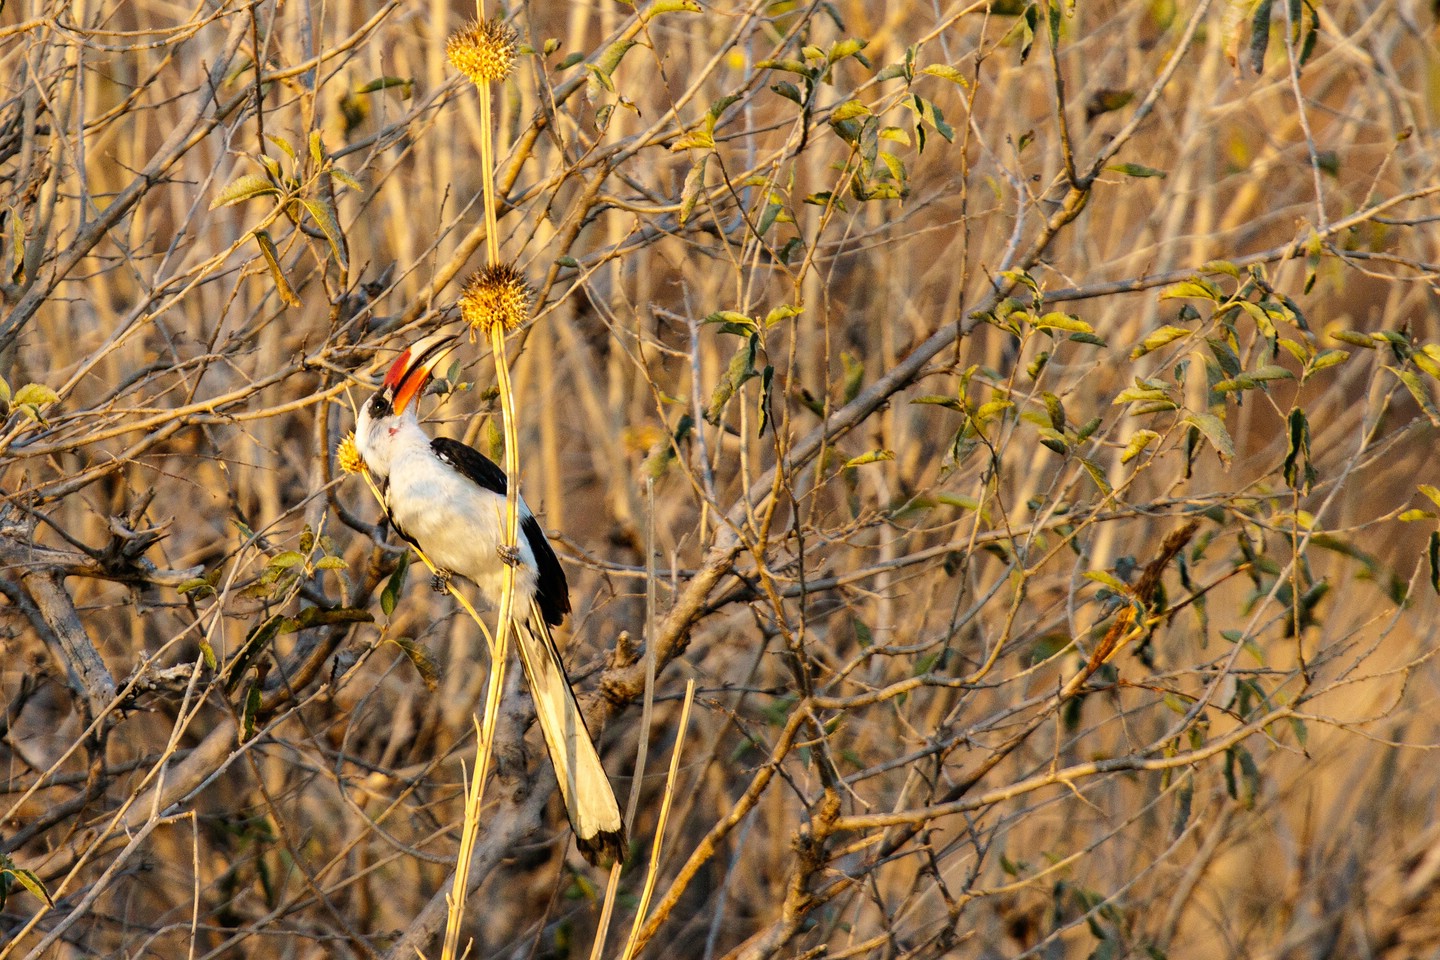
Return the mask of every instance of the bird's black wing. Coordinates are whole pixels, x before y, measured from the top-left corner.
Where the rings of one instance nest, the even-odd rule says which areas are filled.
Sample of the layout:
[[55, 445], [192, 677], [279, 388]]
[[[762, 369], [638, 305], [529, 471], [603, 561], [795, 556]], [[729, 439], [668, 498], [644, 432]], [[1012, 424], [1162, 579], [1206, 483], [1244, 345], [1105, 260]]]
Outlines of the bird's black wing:
[[507, 477], [501, 468], [482, 453], [459, 441], [444, 437], [432, 440], [432, 449], [440, 459], [483, 488], [503, 496], [507, 494]]
[[[567, 580], [558, 558], [538, 522], [532, 514], [521, 519], [521, 531], [535, 556], [537, 567], [536, 602], [547, 623], [558, 626], [570, 610]], [[440, 459], [483, 488], [503, 496], [507, 493], [507, 477], [500, 467], [482, 453], [459, 441], [443, 437], [432, 440], [432, 448]]]

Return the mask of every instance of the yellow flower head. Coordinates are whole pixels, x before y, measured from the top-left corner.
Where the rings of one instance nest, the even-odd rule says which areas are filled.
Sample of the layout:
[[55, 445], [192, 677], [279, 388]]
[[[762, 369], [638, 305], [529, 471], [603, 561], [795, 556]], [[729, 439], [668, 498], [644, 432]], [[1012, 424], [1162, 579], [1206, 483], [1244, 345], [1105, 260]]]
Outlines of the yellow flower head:
[[516, 329], [529, 318], [533, 299], [533, 292], [521, 274], [511, 263], [488, 265], [467, 282], [459, 301], [462, 319], [473, 329], [488, 332], [497, 325], [507, 332]]
[[504, 80], [510, 73], [515, 63], [518, 35], [514, 29], [502, 20], [470, 21], [448, 38], [446, 50], [448, 58], [454, 67], [478, 85], [484, 83]]
[[337, 450], [337, 462], [340, 468], [347, 474], [353, 474], [358, 473], [365, 469], [365, 465], [356, 445], [354, 432], [352, 430], [339, 444]]

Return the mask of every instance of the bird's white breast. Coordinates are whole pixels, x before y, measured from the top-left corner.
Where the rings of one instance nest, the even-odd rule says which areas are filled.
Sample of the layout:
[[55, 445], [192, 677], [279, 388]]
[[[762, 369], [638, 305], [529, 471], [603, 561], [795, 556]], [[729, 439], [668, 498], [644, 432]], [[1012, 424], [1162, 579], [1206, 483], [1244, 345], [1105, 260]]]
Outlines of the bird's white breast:
[[[417, 442], [402, 431], [394, 437], [397, 446], [391, 452], [387, 503], [393, 519], [438, 567], [473, 580], [490, 603], [498, 604], [504, 584], [504, 566], [498, 550], [504, 539], [506, 498], [473, 482], [436, 456], [423, 432], [416, 430]], [[519, 536], [521, 563], [516, 569], [516, 608], [526, 609], [535, 590], [535, 560], [522, 532]], [[528, 512], [522, 507], [522, 519]]]

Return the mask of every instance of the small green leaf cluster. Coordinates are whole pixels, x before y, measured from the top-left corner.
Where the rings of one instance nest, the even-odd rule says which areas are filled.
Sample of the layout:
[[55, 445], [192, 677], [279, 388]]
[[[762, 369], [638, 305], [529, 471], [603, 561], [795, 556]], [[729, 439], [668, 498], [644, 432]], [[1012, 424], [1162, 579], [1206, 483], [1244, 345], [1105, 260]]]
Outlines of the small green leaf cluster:
[[757, 401], [757, 434], [762, 436], [770, 421], [771, 391], [775, 369], [768, 361], [757, 367], [757, 361], [764, 357], [764, 336], [767, 331], [784, 321], [801, 315], [803, 307], [786, 304], [770, 310], [764, 318], [754, 317], [735, 311], [719, 311], [706, 317], [703, 323], [716, 325], [719, 333], [733, 335], [743, 339], [732, 358], [725, 373], [714, 387], [705, 416], [706, 420], [717, 425], [721, 422], [726, 406], [748, 381], [758, 378], [762, 383]]
[[0, 423], [6, 421], [12, 413], [17, 411], [35, 423], [42, 425], [46, 423], [41, 409], [58, 402], [60, 398], [56, 391], [49, 387], [39, 383], [31, 382], [25, 384], [13, 392], [9, 384], [4, 378], [0, 376]]
[[[333, 199], [333, 182], [357, 191], [363, 191], [361, 184], [332, 160], [325, 150], [319, 131], [310, 134], [308, 155], [302, 158], [287, 139], [272, 134], [266, 137], [288, 158], [285, 165], [263, 152], [255, 158], [264, 170], [263, 174], [245, 174], [227, 184], [209, 205], [211, 210], [263, 197], [271, 198], [275, 203], [275, 211], [303, 228], [311, 227], [325, 240], [333, 257], [342, 270], [348, 270], [347, 245], [339, 223]], [[263, 225], [252, 232], [282, 301], [291, 306], [298, 306], [300, 301], [287, 279], [281, 265], [279, 249]]]
[[0, 852], [0, 909], [4, 909], [12, 889], [18, 887], [27, 891], [53, 908], [54, 903], [43, 882], [34, 871], [17, 866], [9, 855]]

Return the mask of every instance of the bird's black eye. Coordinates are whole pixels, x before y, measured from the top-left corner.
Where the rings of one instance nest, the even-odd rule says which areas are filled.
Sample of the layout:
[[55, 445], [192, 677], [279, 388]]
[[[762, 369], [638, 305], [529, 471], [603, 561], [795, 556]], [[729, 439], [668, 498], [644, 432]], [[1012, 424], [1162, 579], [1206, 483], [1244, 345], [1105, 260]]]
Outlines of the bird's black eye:
[[380, 418], [388, 415], [390, 404], [382, 394], [376, 394], [369, 402], [368, 407], [368, 411], [373, 418]]

